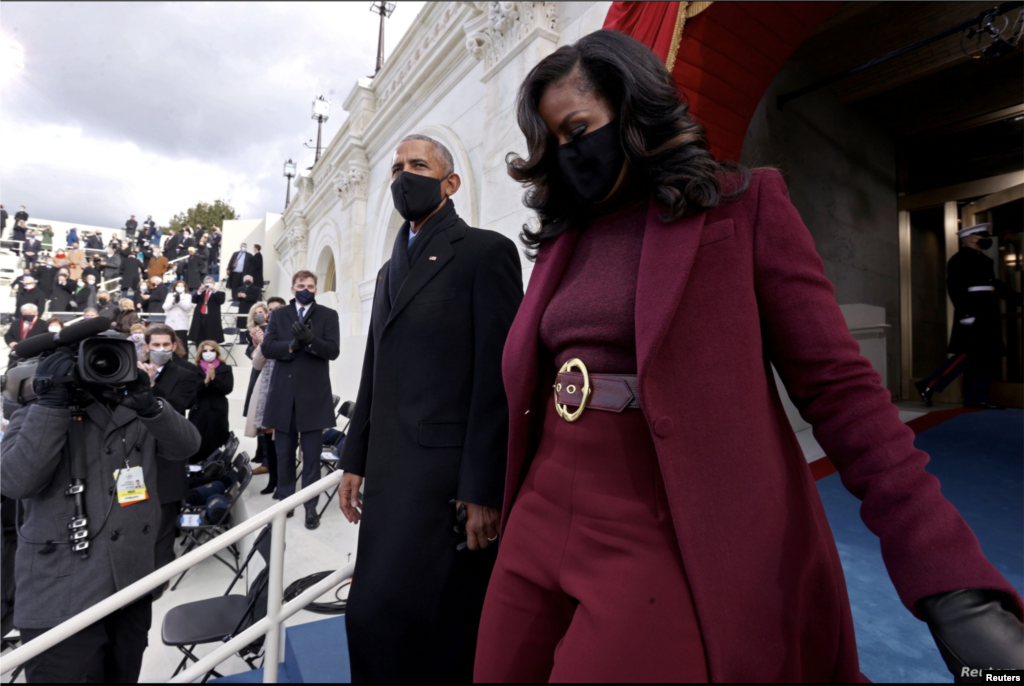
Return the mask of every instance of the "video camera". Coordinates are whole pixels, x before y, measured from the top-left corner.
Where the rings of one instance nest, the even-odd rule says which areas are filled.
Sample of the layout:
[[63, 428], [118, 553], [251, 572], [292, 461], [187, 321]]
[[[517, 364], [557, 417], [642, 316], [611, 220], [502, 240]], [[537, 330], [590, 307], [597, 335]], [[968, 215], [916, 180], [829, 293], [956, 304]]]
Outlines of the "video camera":
[[17, 409], [36, 399], [46, 391], [48, 382], [35, 378], [36, 369], [45, 356], [62, 347], [71, 348], [75, 359], [74, 382], [68, 385], [74, 389], [84, 383], [109, 387], [122, 386], [135, 380], [138, 374], [134, 342], [129, 340], [108, 335], [111, 320], [105, 317], [95, 317], [63, 328], [59, 333], [34, 336], [21, 342], [13, 349], [18, 361], [0, 379], [3, 403], [3, 414], [7, 419]]
[[[69, 544], [73, 552], [88, 558], [91, 538], [85, 504], [87, 457], [82, 422], [84, 406], [90, 402], [90, 394], [82, 385], [87, 384], [104, 388], [120, 388], [138, 378], [134, 343], [110, 332], [110, 318], [97, 317], [65, 327], [58, 334], [34, 336], [19, 343], [14, 349], [16, 363], [1, 378], [4, 417], [10, 418], [14, 411], [45, 394], [54, 383], [67, 384], [71, 417], [67, 428], [68, 438], [62, 449], [69, 466], [71, 479], [63, 494], [72, 499], [73, 512], [67, 523], [68, 538], [67, 542], [27, 540], [21, 532], [20, 521], [15, 521], [19, 540], [29, 544], [45, 546], [52, 551], [54, 543]], [[68, 376], [57, 378], [37, 378], [38, 365], [49, 355], [61, 349], [70, 350], [74, 364]]]

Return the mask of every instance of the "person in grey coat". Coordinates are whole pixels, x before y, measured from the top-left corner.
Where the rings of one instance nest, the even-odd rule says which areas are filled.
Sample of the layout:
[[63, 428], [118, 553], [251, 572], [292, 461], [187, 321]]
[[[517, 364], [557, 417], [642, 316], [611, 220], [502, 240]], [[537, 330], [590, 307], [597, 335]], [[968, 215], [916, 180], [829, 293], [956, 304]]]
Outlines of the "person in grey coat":
[[[88, 558], [69, 549], [67, 526], [74, 507], [65, 492], [71, 480], [71, 468], [63, 450], [70, 421], [67, 386], [56, 384], [36, 401], [14, 412], [2, 443], [0, 494], [22, 502], [21, 536], [15, 559], [15, 623], [25, 643], [155, 571], [154, 549], [161, 516], [157, 460], [183, 461], [197, 450], [201, 439], [195, 427], [170, 406], [154, 396], [147, 375], [141, 375], [120, 394], [84, 385], [92, 399], [85, 407], [82, 429], [87, 455], [85, 502], [90, 542]], [[147, 595], [75, 634], [25, 663], [28, 682], [75, 682], [120, 683], [137, 681], [151, 621], [151, 598]], [[138, 467], [149, 498], [119, 506], [114, 471]], [[73, 358], [63, 348], [41, 361], [35, 377], [59, 379], [72, 371]]]
[[108, 280], [120, 277], [122, 270], [122, 257], [115, 251], [113, 247], [107, 247], [106, 256], [101, 260], [100, 265], [103, 270], [103, 276], [104, 280]]

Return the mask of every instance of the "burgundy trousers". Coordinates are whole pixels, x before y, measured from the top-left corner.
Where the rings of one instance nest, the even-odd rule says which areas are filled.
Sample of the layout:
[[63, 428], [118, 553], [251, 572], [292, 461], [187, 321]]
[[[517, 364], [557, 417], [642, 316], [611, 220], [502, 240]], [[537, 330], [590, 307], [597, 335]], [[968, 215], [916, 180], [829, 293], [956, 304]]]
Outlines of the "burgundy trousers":
[[474, 676], [476, 682], [708, 682], [708, 675], [703, 643], [672, 523], [655, 450], [643, 413], [635, 409], [617, 413], [588, 409], [572, 424], [558, 416], [549, 398], [540, 445], [510, 514], [486, 596], [480, 625]]

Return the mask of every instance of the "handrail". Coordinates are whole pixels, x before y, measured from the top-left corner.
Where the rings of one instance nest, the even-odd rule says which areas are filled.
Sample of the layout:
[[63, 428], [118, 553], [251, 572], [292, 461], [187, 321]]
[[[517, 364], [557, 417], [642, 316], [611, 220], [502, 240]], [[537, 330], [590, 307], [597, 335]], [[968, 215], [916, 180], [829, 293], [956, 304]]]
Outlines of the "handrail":
[[350, 563], [288, 603], [283, 605], [283, 559], [287, 512], [301, 505], [307, 500], [339, 485], [345, 473], [339, 469], [259, 514], [233, 527], [210, 541], [85, 610], [18, 648], [2, 658], [3, 673], [7, 673], [110, 614], [126, 606], [205, 559], [209, 558], [272, 521], [267, 615], [230, 641], [220, 646], [193, 666], [173, 679], [175, 683], [194, 680], [261, 635], [265, 635], [264, 683], [276, 683], [280, 655], [281, 623], [336, 585], [352, 576], [355, 563]]

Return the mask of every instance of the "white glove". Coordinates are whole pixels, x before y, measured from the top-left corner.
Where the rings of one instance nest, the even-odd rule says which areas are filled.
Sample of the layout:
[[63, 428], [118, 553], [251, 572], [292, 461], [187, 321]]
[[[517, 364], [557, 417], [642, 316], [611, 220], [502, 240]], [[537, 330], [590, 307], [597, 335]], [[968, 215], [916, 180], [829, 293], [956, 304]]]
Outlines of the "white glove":
[[960, 323], [964, 325], [972, 325], [975, 321], [975, 317], [971, 316], [973, 317], [969, 317], [965, 318], [959, 320]]

